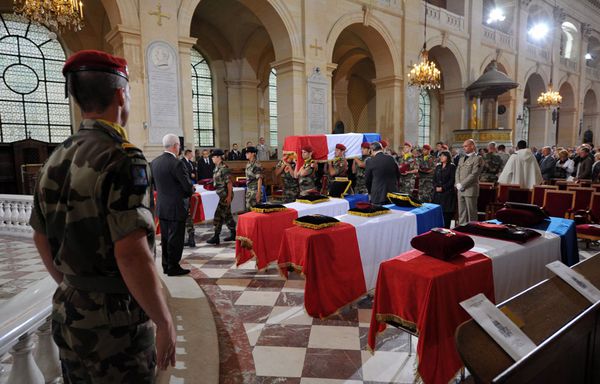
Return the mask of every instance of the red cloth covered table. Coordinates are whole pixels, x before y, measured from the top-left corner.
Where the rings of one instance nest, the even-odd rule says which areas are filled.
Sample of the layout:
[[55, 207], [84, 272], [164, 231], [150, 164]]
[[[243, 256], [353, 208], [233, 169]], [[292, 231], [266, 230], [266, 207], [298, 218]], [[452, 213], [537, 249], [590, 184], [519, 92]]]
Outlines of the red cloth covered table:
[[284, 211], [269, 213], [248, 212], [239, 216], [237, 226], [236, 235], [236, 265], [238, 266], [256, 257], [256, 265], [259, 270], [266, 268], [268, 264], [278, 259], [280, 245], [283, 237], [284, 230], [289, 227], [293, 226], [293, 222], [298, 216], [298, 212], [293, 209], [288, 209]]
[[368, 338], [368, 345], [373, 351], [376, 344], [376, 335], [387, 327], [384, 321], [394, 321], [418, 333], [417, 355], [419, 363], [418, 372], [425, 383], [448, 383], [461, 367], [462, 363], [455, 346], [454, 335], [457, 327], [469, 318], [468, 314], [460, 307], [459, 303], [479, 293], [483, 293], [494, 302], [494, 291], [491, 259], [480, 253], [466, 252], [448, 263], [426, 255], [419, 251], [413, 250], [382, 263], [379, 271]]
[[341, 308], [367, 293], [355, 229], [352, 225], [345, 223], [340, 223], [335, 226], [319, 230], [314, 230], [295, 226], [285, 230], [278, 258], [281, 271], [287, 278], [287, 268], [291, 266], [304, 274], [306, 280], [304, 300], [307, 313], [313, 317], [323, 318], [333, 314]]
[[[196, 224], [203, 222], [205, 219], [203, 207], [201, 197], [199, 193], [194, 193], [190, 198], [189, 212], [193, 219], [193, 223]], [[159, 218], [155, 215], [156, 234], [160, 234]], [[156, 199], [157, 195], [156, 191], [154, 193], [155, 205], [156, 207]]]

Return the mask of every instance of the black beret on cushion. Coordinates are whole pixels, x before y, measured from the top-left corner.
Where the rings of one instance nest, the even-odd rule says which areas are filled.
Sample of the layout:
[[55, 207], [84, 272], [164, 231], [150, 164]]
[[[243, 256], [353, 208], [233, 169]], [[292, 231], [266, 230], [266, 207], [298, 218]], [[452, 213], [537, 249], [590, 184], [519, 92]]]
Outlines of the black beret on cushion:
[[356, 203], [356, 207], [348, 210], [348, 214], [360, 216], [369, 217], [385, 214], [390, 212], [390, 209], [379, 205], [368, 203], [362, 202]]
[[511, 202], [507, 202], [504, 207], [496, 213], [496, 219], [507, 224], [513, 224], [519, 226], [530, 227], [539, 224], [549, 217], [547, 213], [542, 210], [539, 206], [532, 204], [517, 203]]
[[462, 253], [471, 249], [475, 246], [473, 239], [468, 235], [441, 228], [435, 228], [430, 231], [415, 237], [411, 241], [411, 246], [429, 256], [446, 261], [450, 260]]
[[329, 216], [321, 215], [307, 215], [298, 218], [293, 221], [294, 224], [305, 228], [316, 229], [321, 229], [333, 226], [339, 223], [339, 220]]
[[413, 208], [422, 206], [422, 202], [408, 194], [391, 192], [387, 194], [388, 200], [392, 203], [399, 207], [409, 207]]
[[307, 195], [302, 195], [297, 198], [297, 202], [313, 204], [322, 202], [329, 201], [329, 197], [324, 195], [318, 194], [305, 194]]
[[250, 209], [254, 212], [263, 213], [269, 213], [287, 210], [288, 208], [281, 204], [277, 204], [259, 203], [261, 204], [257, 204], [253, 207]]

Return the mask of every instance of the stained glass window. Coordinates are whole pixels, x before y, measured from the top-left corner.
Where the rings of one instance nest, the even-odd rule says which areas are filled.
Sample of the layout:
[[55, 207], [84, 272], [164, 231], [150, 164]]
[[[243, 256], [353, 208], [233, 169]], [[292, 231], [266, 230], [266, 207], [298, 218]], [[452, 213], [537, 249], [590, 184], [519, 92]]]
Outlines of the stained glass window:
[[203, 57], [196, 49], [192, 48], [191, 53], [192, 77], [192, 95], [193, 109], [194, 131], [194, 141], [196, 146], [203, 147], [214, 147], [213, 103], [212, 82], [211, 71], [206, 61]]
[[430, 96], [426, 89], [422, 89], [419, 95], [419, 104], [418, 127], [418, 142], [420, 146], [425, 144], [429, 144], [430, 138], [430, 129], [431, 107]]
[[65, 53], [54, 33], [42, 26], [28, 21], [22, 17], [12, 14], [0, 14], [0, 142], [8, 143], [29, 138], [59, 144], [72, 134], [70, 106], [64, 92], [65, 82], [62, 72], [62, 67], [65, 61]]
[[269, 76], [269, 93], [268, 91], [269, 98], [269, 122], [270, 144], [271, 147], [276, 148], [278, 145], [277, 107], [277, 83], [276, 70], [272, 69]]

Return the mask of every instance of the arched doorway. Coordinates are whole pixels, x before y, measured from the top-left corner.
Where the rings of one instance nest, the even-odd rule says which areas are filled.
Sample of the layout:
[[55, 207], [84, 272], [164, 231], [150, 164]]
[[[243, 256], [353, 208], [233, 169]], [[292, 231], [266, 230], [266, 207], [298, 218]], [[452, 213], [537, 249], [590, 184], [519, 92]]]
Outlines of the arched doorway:
[[556, 143], [553, 144], [564, 146], [570, 146], [575, 144], [575, 138], [578, 134], [577, 123], [576, 124], [577, 114], [575, 106], [575, 98], [573, 88], [568, 82], [564, 82], [559, 88], [559, 92], [562, 97], [562, 102], [558, 110], [557, 124]]
[[537, 99], [540, 94], [546, 90], [545, 83], [543, 79], [539, 73], [533, 73], [528, 78], [525, 86], [523, 110], [518, 121], [516, 136], [514, 142], [521, 140], [526, 140], [529, 145], [534, 146], [539, 146], [546, 145], [545, 141], [546, 121], [547, 110], [537, 104]]
[[332, 111], [332, 122], [340, 121], [344, 123], [346, 132], [371, 132], [378, 131], [385, 137], [391, 137], [393, 133], [393, 124], [389, 124], [384, 106], [390, 101], [390, 96], [386, 94], [383, 86], [378, 85], [378, 79], [389, 78], [394, 75], [392, 57], [386, 42], [379, 32], [374, 27], [356, 23], [345, 27], [336, 39], [332, 54], [332, 63], [337, 65], [332, 77], [332, 92], [333, 96]]
[[460, 66], [456, 57], [449, 48], [438, 45], [433, 47], [429, 51], [429, 56], [430, 60], [434, 61], [441, 72], [441, 85], [440, 89], [432, 90], [428, 91], [431, 103], [430, 114], [430, 121], [431, 128], [430, 141], [453, 142], [453, 131], [466, 128], [465, 105], [465, 99], [463, 89], [463, 81]]
[[598, 100], [595, 92], [591, 89], [586, 92], [584, 99], [583, 108], [583, 131], [590, 130], [593, 132], [595, 141], [597, 141], [600, 136], [600, 132], [598, 124]]
[[[267, 143], [280, 144], [278, 140], [279, 134], [276, 128], [282, 124], [274, 124], [286, 108], [277, 108], [278, 97], [272, 93], [278, 93], [279, 78], [271, 65], [278, 58], [277, 49], [280, 55], [286, 56], [290, 46], [287, 34], [272, 39], [272, 32], [281, 27], [281, 20], [272, 21], [274, 10], [265, 1], [201, 0], [195, 9], [191, 22], [190, 35], [198, 40], [194, 47], [207, 61], [211, 71], [213, 94], [213, 121], [215, 136], [215, 145], [227, 148], [234, 142], [243, 147], [248, 140], [256, 144], [259, 137], [264, 137]], [[270, 112], [273, 108], [281, 113], [274, 115]], [[270, 19], [270, 24], [263, 23], [263, 19]], [[233, 24], [231, 15], [236, 15]]]

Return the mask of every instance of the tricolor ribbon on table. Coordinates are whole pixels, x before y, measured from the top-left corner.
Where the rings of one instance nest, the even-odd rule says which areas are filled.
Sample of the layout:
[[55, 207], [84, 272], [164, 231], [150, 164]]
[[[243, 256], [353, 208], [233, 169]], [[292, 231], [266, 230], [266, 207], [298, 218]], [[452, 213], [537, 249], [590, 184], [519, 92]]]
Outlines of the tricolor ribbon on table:
[[355, 158], [361, 156], [361, 144], [364, 142], [372, 142], [381, 140], [381, 136], [376, 133], [350, 133], [348, 134], [329, 134], [296, 136], [290, 136], [286, 137], [283, 147], [283, 153], [295, 153], [297, 160], [297, 168], [300, 168], [304, 163], [301, 154], [302, 147], [308, 146], [312, 147], [313, 151], [312, 159], [316, 161], [323, 162], [335, 158], [335, 145], [342, 144], [346, 147], [345, 158]]

